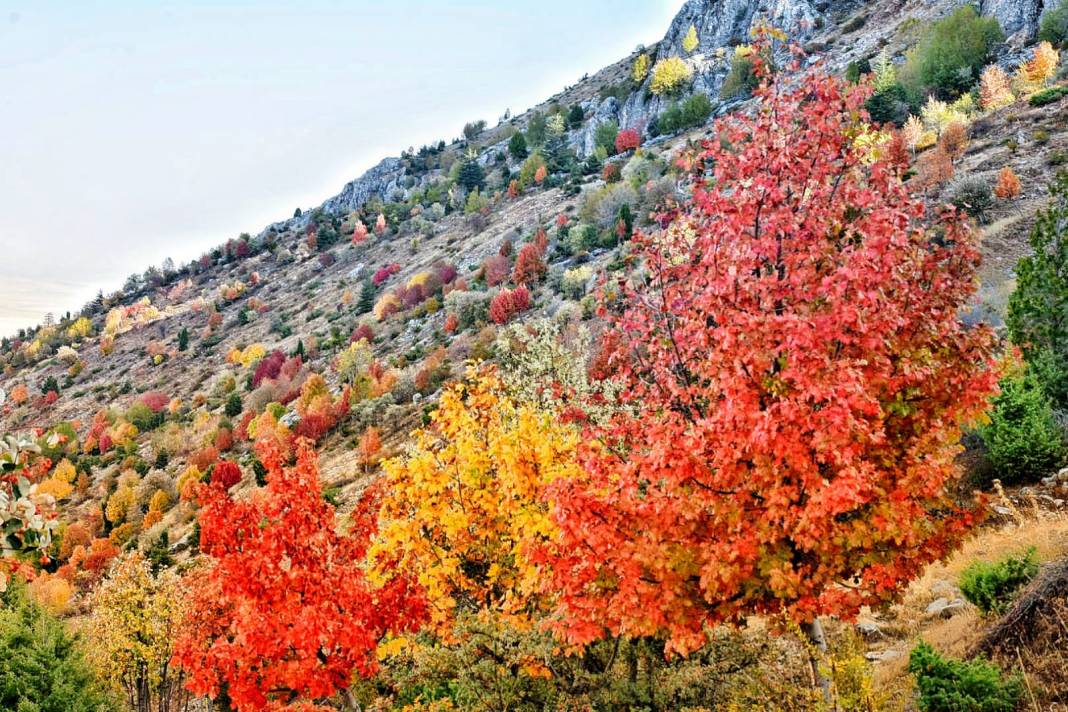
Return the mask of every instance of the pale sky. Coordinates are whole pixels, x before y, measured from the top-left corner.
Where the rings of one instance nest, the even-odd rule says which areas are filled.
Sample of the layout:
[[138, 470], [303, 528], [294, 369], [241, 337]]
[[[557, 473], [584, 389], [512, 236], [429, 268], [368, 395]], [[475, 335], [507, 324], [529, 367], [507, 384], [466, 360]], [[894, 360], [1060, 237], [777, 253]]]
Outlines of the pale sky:
[[271, 222], [291, 216], [294, 208], [316, 206], [368, 167], [408, 147], [456, 137], [466, 121], [483, 118], [493, 125], [506, 109], [519, 112], [663, 35], [683, 0], [511, 0], [275, 1], [217, 2], [0, 0], [0, 336], [41, 321], [46, 312], [76, 311], [100, 289], [115, 291], [129, 275], [171, 256], [179, 265], [244, 231], [254, 234]]

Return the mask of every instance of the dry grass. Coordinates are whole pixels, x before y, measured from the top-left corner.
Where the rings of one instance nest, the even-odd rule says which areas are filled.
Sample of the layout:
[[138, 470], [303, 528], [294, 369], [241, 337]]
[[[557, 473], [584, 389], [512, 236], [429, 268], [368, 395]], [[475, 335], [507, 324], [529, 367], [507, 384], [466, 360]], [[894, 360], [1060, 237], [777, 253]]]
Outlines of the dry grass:
[[[966, 657], [980, 638], [988, 621], [972, 606], [948, 619], [932, 619], [926, 615], [926, 606], [939, 597], [951, 598], [958, 595], [956, 587], [960, 575], [974, 560], [994, 561], [1035, 547], [1040, 562], [1046, 563], [1068, 556], [1068, 513], [1043, 511], [1032, 503], [1020, 509], [1014, 507], [1014, 516], [1004, 524], [984, 526], [956, 552], [944, 562], [930, 566], [921, 578], [909, 587], [900, 603], [889, 610], [880, 625], [884, 633], [893, 640], [889, 646], [904, 653], [899, 657], [876, 664], [875, 683], [877, 688], [898, 687], [907, 676], [908, 652], [918, 640], [923, 640], [942, 653], [954, 657]], [[1050, 678], [1049, 672], [1064, 662], [1067, 656], [1062, 651], [1056, 659], [1034, 651], [1024, 651], [1027, 669], [1042, 670], [1042, 677]]]

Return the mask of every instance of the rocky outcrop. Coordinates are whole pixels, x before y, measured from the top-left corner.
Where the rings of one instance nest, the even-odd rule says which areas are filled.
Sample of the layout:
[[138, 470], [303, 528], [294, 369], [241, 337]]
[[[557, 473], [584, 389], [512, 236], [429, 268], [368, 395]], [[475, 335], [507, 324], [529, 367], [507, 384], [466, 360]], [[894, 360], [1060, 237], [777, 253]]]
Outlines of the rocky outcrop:
[[980, 0], [980, 10], [983, 15], [996, 18], [1007, 36], [1009, 43], [1018, 47], [1028, 43], [1035, 39], [1043, 16], [1054, 9], [1060, 0]]
[[404, 167], [400, 158], [390, 157], [385, 159], [358, 178], [346, 184], [340, 193], [322, 204], [322, 210], [332, 214], [343, 214], [356, 210], [371, 198], [388, 199], [393, 192], [401, 188], [401, 180], [404, 175]]
[[[693, 91], [707, 93], [715, 102], [730, 67], [731, 48], [750, 39], [752, 29], [761, 22], [788, 31], [794, 41], [802, 42], [812, 33], [822, 12], [814, 0], [688, 0], [675, 18], [652, 58], [654, 62], [674, 56], [684, 57], [694, 70]], [[649, 93], [647, 83], [628, 98], [620, 108], [617, 120], [621, 126], [644, 128], [666, 105], [666, 101]], [[693, 52], [688, 54], [683, 46], [683, 41], [691, 26], [695, 28], [699, 44]]]

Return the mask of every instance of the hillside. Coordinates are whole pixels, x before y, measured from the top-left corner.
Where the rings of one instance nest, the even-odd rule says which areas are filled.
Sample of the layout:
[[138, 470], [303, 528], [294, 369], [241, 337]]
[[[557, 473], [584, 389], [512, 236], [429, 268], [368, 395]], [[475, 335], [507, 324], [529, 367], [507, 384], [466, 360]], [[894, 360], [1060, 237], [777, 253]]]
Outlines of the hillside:
[[[230, 240], [190, 264], [154, 266], [81, 310], [0, 343], [0, 432], [31, 434], [50, 461], [38, 475], [58, 500], [55, 536], [44, 576], [68, 580], [62, 615], [76, 627], [93, 614], [93, 592], [119, 549], [149, 552], [183, 570], [198, 560], [198, 508], [190, 494], [221, 457], [241, 466], [233, 492], [247, 498], [267, 470], [252, 446], [256, 439], [306, 437], [316, 442], [322, 491], [348, 525], [361, 521], [365, 494], [382, 478], [381, 460], [407, 452], [447, 388], [472, 361], [506, 362], [526, 326], [552, 322], [564, 359], [583, 376], [601, 352], [605, 317], [597, 308], [643, 278], [631, 233], [660, 231], [692, 197], [700, 142], [719, 143], [715, 118], [754, 115], [751, 43], [761, 27], [782, 28], [803, 52], [800, 69], [865, 78], [877, 86], [868, 107], [887, 128], [871, 141], [877, 161], [897, 139], [908, 149], [910, 192], [931, 209], [953, 202], [975, 223], [982, 255], [977, 295], [963, 311], [965, 323], [989, 322], [1003, 339], [1018, 262], [1031, 253], [1029, 237], [1051, 204], [1049, 188], [1068, 163], [1068, 65], [1063, 58], [1039, 79], [1021, 80], [1035, 61], [1042, 21], [1058, 10], [1053, 0], [985, 0], [976, 7], [1002, 30], [984, 63], [1017, 78], [1007, 97], [989, 106], [976, 76], [958, 97], [939, 102], [937, 86], [918, 97], [910, 81], [916, 46], [963, 3], [937, 1], [688, 0], [662, 39], [495, 126], [472, 122], [460, 137], [387, 158], [318, 206]], [[1040, 586], [1068, 556], [1068, 470], [1046, 463], [1040, 477], [1018, 478], [992, 464], [978, 434], [967, 432], [961, 463], [970, 478], [948, 489], [961, 501], [973, 485], [990, 495], [981, 507], [990, 517], [965, 544], [922, 571], [893, 604], [864, 608], [857, 622], [828, 622], [835, 685], [862, 690], [837, 709], [917, 709], [907, 657], [918, 641], [927, 640], [943, 655], [967, 658], [980, 649], [1008, 672], [1023, 672], [1033, 710], [1068, 703], [1063, 620], [1068, 604], [1056, 585]], [[541, 709], [534, 700], [554, 699], [561, 709], [810, 709], [813, 700], [794, 693], [810, 684], [805, 645], [791, 636], [768, 636], [776, 617], [735, 615], [750, 622], [740, 633], [716, 628], [710, 643], [685, 661], [663, 662], [664, 641], [644, 632], [586, 658], [568, 658], [525, 628], [482, 631], [510, 653], [442, 644], [408, 667], [398, 666], [349, 693], [388, 708], [448, 698], [464, 709]], [[959, 577], [972, 562], [1016, 555], [1033, 544], [1041, 567], [1027, 635], [983, 640], [999, 621], [964, 600]], [[773, 38], [765, 57], [779, 72], [789, 66], [789, 44]], [[457, 691], [463, 685], [512, 687], [476, 702]], [[595, 678], [628, 678], [626, 704]], [[993, 196], [1008, 168], [1020, 183], [1013, 195]], [[568, 690], [541, 694], [547, 679], [568, 681]], [[682, 67], [677, 78], [658, 71], [675, 61]], [[781, 708], [766, 697], [781, 692]]]

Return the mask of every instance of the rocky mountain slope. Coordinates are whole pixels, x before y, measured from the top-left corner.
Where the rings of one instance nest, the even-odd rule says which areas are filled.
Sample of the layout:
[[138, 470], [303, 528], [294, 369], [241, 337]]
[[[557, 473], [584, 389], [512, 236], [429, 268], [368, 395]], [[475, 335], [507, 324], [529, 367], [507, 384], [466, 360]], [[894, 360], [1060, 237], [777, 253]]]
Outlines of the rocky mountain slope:
[[[510, 287], [517, 251], [544, 240], [545, 279], [530, 287], [531, 307], [505, 320], [521, 324], [543, 316], [597, 331], [592, 294], [599, 278], [628, 269], [618, 226], [653, 229], [655, 209], [686, 197], [690, 179], [675, 161], [700, 140], [711, 138], [710, 117], [752, 108], [746, 96], [722, 96], [740, 47], [761, 24], [782, 28], [807, 52], [805, 62], [838, 74], [882, 55], [900, 67], [922, 28], [965, 4], [960, 0], [688, 0], [662, 39], [493, 127], [472, 127], [463, 138], [386, 158], [319, 206], [227, 242], [190, 265], [153, 268], [75, 314], [4, 343], [0, 353], [0, 431], [17, 431], [70, 423], [82, 446], [79, 485], [63, 506], [69, 521], [96, 519], [129, 472], [158, 480], [174, 495], [190, 465], [206, 450], [223, 451], [249, 468], [253, 467], [246, 427], [274, 401], [294, 429], [308, 416], [297, 412], [301, 384], [319, 375], [334, 399], [351, 383], [340, 360], [366, 337], [371, 351], [359, 374], [389, 372], [392, 387], [360, 396], [348, 416], [319, 436], [323, 484], [343, 512], [349, 511], [376, 472], [359, 455], [359, 443], [370, 427], [380, 430], [383, 454], [400, 451], [449, 378], [461, 375], [467, 358], [493, 358], [495, 341], [506, 326], [488, 315], [492, 300]], [[1068, 160], [1068, 96], [1039, 107], [1022, 98], [976, 117], [954, 171], [992, 184], [1007, 165], [1023, 182], [1018, 199], [994, 202], [982, 217], [984, 263], [979, 307], [983, 317], [999, 325], [1036, 213], [1047, 204], [1047, 185]], [[997, 19], [1006, 36], [994, 57], [1010, 74], [1030, 56], [1041, 18], [1055, 7], [1052, 0], [982, 0], [980, 14]], [[194, 524], [193, 506], [175, 502], [146, 525], [147, 501], [120, 544], [147, 548], [165, 532], [177, 557], [188, 551]], [[903, 649], [902, 640], [915, 633], [933, 586], [930, 582], [904, 604], [899, 638], [885, 620], [871, 644], [876, 656]], [[691, 75], [684, 93], [673, 96], [653, 91], [654, 72], [634, 72], [640, 60], [651, 65], [682, 57]], [[276, 351], [297, 369], [291, 383], [268, 394], [256, 375], [264, 357]], [[664, 116], [693, 96], [708, 98], [707, 114], [696, 124], [664, 132]], [[150, 394], [162, 394], [165, 403], [132, 438], [119, 442], [117, 429]], [[1041, 509], [1061, 531], [1064, 493], [1050, 489]], [[86, 445], [97, 424], [116, 444], [112, 449]], [[608, 146], [626, 129], [635, 131], [641, 148]], [[928, 191], [931, 204], [953, 197], [952, 183]], [[892, 669], [902, 664], [896, 653], [879, 661]], [[950, 616], [930, 615], [939, 625]]]

